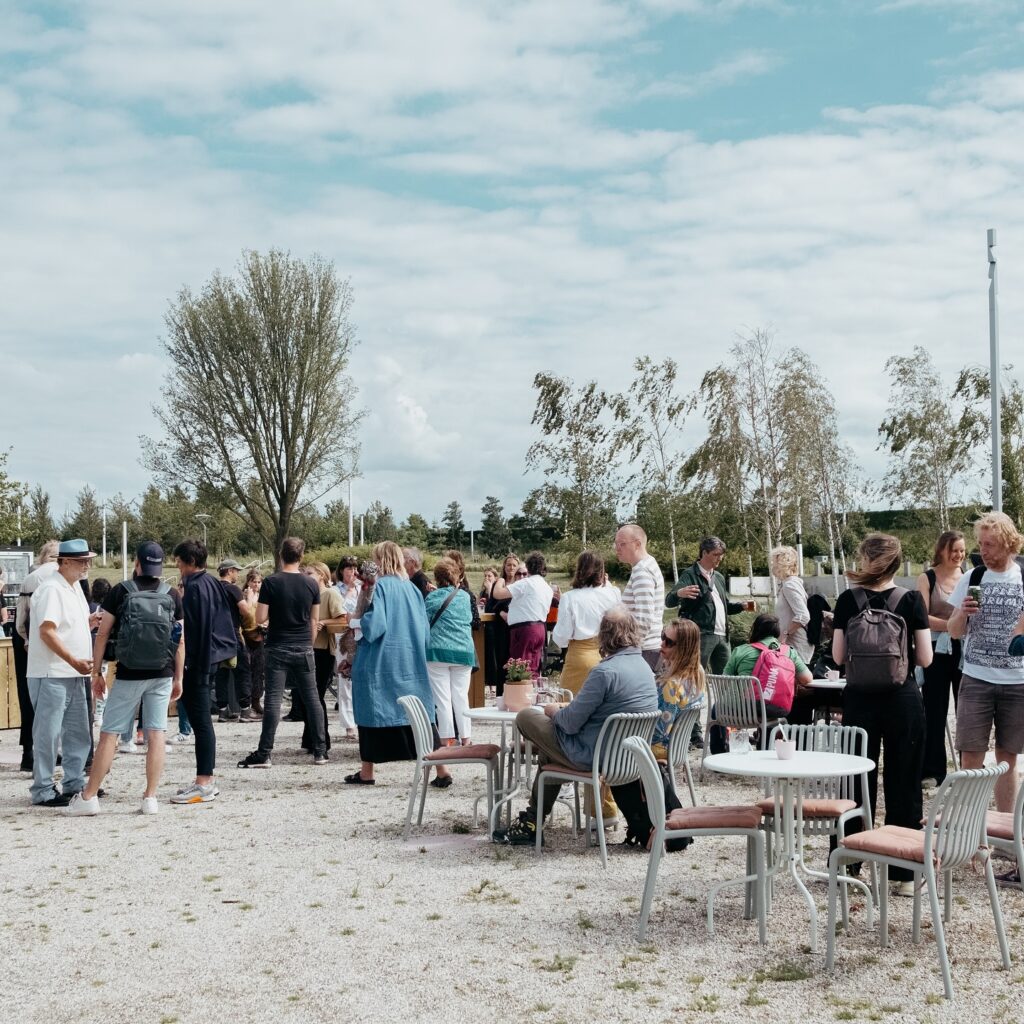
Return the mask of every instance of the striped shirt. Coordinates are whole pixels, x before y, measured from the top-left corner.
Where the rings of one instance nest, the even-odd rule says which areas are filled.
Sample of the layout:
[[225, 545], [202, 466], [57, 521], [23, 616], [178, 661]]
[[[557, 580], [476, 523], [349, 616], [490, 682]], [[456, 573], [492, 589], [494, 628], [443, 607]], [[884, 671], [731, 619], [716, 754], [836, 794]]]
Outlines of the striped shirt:
[[623, 591], [622, 601], [645, 629], [645, 637], [641, 646], [645, 650], [659, 650], [665, 597], [665, 588], [664, 577], [654, 556], [647, 555], [633, 566], [629, 581]]

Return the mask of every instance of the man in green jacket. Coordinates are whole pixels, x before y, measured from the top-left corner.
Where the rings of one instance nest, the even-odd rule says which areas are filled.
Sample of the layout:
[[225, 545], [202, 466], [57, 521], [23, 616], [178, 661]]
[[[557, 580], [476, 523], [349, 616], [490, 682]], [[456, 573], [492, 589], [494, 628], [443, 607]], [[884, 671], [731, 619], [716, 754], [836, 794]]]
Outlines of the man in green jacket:
[[725, 544], [720, 538], [712, 536], [700, 541], [698, 561], [682, 572], [675, 588], [669, 591], [666, 598], [666, 608], [679, 607], [679, 617], [691, 619], [701, 631], [701, 662], [705, 669], [714, 674], [721, 674], [730, 656], [727, 616], [751, 609], [749, 604], [730, 602], [727, 596], [724, 577], [717, 570], [726, 552]]

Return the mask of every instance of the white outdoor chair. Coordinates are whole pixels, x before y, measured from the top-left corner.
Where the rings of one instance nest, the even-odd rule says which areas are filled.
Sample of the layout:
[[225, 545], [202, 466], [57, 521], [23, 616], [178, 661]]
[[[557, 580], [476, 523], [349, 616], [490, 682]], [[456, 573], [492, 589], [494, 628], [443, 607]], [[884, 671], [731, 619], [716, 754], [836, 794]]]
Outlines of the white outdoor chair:
[[[921, 881], [927, 886], [932, 919], [946, 998], [954, 998], [943, 923], [952, 920], [952, 871], [978, 857], [983, 863], [998, 943], [1004, 968], [1010, 969], [1010, 958], [985, 830], [986, 812], [996, 781], [1009, 768], [1004, 762], [995, 767], [960, 771], [947, 775], [933, 801], [923, 831], [895, 826], [888, 826], [846, 837], [832, 853], [829, 862], [829, 881], [826, 968], [833, 968], [834, 962], [838, 874], [847, 862], [873, 861], [881, 865], [902, 867], [913, 871], [915, 886], [913, 909], [912, 940], [919, 944], [921, 931]], [[879, 886], [880, 946], [888, 946], [888, 887], [884, 882]], [[944, 914], [940, 908], [937, 876], [943, 875]]]
[[[590, 770], [579, 770], [552, 763], [541, 765], [537, 780], [538, 806], [536, 836], [536, 851], [542, 851], [543, 807], [543, 793], [545, 784], [566, 782], [593, 787], [597, 837], [603, 866], [607, 867], [606, 841], [600, 792], [602, 780], [610, 786], [624, 785], [639, 779], [639, 767], [631, 753], [623, 746], [624, 740], [634, 736], [640, 738], [649, 746], [660, 713], [656, 711], [645, 713], [621, 713], [610, 715], [603, 724], [596, 740], [593, 763]], [[587, 815], [586, 835], [590, 836], [590, 815]]]
[[766, 747], [768, 722], [759, 680], [751, 676], [732, 676], [707, 674], [707, 697], [708, 715], [705, 728], [704, 747], [700, 778], [704, 780], [703, 760], [710, 754], [710, 736], [712, 725], [743, 730], [756, 729], [758, 733], [758, 743], [761, 748]]
[[686, 707], [675, 720], [669, 734], [668, 763], [674, 777], [677, 769], [683, 767], [693, 807], [698, 805], [688, 755], [693, 726], [699, 721], [704, 709], [703, 703], [692, 707]]
[[[403, 834], [403, 840], [409, 837], [417, 790], [421, 789], [417, 824], [422, 825], [425, 800], [428, 786], [430, 769], [442, 765], [483, 764], [486, 768], [486, 791], [488, 817], [493, 807], [499, 767], [499, 747], [494, 744], [478, 744], [444, 747], [433, 751], [433, 735], [430, 722], [423, 704], [416, 695], [398, 697], [412, 730], [416, 752], [416, 757]], [[477, 826], [477, 806], [474, 802], [473, 825]]]
[[1016, 858], [1018, 878], [1024, 879], [1024, 842], [1021, 837], [1024, 832], [1024, 785], [1019, 785], [1013, 812], [987, 811], [985, 824], [986, 842], [991, 846]]
[[[833, 836], [840, 842], [844, 839], [847, 823], [860, 818], [866, 831], [872, 829], [872, 817], [869, 803], [868, 772], [855, 776], [844, 776], [804, 781], [803, 787], [801, 830], [806, 837]], [[863, 728], [821, 722], [810, 725], [776, 726], [771, 732], [770, 745], [780, 736], [795, 741], [797, 750], [847, 754], [867, 758], [868, 735]], [[854, 878], [840, 879], [845, 883], [842, 891], [844, 923], [849, 915], [846, 903], [848, 883], [863, 888], [869, 899], [877, 899], [876, 871], [871, 865], [871, 887]], [[773, 830], [777, 836], [779, 823], [775, 797], [767, 797], [758, 803], [766, 819], [775, 826]], [[828, 872], [813, 870], [804, 866], [805, 873], [827, 881]], [[768, 858], [771, 862], [771, 842], [769, 837]]]
[[[766, 944], [766, 881], [765, 836], [760, 827], [760, 809], [754, 805], [724, 806], [674, 810], [666, 821], [664, 791], [660, 771], [650, 748], [637, 738], [624, 740], [624, 746], [630, 750], [638, 763], [649, 814], [654, 827], [638, 929], [638, 942], [643, 940], [652, 903], [658, 868], [665, 850], [665, 841], [685, 837], [741, 836], [747, 839], [746, 874], [744, 878], [719, 882], [708, 890], [707, 915], [708, 934], [714, 934], [714, 899], [719, 890], [728, 885], [741, 884], [754, 886], [753, 901], [758, 921], [760, 944]], [[744, 918], [750, 918], [749, 896], [745, 903]]]

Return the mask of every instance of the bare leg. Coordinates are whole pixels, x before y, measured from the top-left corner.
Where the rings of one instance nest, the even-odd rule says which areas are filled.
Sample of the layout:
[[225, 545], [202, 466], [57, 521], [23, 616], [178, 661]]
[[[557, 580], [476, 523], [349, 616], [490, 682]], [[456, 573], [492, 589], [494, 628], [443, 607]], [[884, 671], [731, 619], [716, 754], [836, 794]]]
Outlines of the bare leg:
[[85, 786], [81, 794], [84, 799], [90, 799], [96, 796], [112, 763], [120, 737], [116, 734], [112, 733], [101, 732], [99, 742], [95, 749], [92, 766]]
[[996, 781], [995, 792], [995, 800], [997, 812], [1012, 813], [1015, 801], [1017, 788], [1017, 773], [1016, 768], [1017, 754], [997, 747], [995, 752], [997, 763], [1006, 762], [1008, 766], [1008, 771]]
[[360, 776], [366, 780], [370, 780], [374, 778], [374, 762], [362, 761], [361, 764]]
[[165, 760], [165, 732], [161, 730], [147, 730], [146, 779], [147, 783], [144, 797], [155, 797], [157, 793], [157, 788], [163, 773]]

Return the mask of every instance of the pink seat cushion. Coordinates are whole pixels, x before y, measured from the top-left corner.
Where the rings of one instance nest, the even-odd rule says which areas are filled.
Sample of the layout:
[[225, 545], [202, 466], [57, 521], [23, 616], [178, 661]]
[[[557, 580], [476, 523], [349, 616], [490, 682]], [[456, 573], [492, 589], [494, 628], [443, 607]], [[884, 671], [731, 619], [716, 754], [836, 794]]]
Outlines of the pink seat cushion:
[[463, 746], [442, 747], [426, 755], [425, 759], [430, 761], [445, 760], [478, 759], [492, 759], [496, 757], [499, 751], [499, 746], [492, 744], [472, 744]]
[[734, 828], [757, 829], [760, 823], [761, 811], [758, 806], [713, 806], [677, 809], [672, 811], [666, 820], [666, 827], [670, 829], [719, 828]]
[[861, 832], [845, 838], [841, 845], [848, 849], [924, 863], [924, 847], [925, 837], [922, 831], [904, 827], [887, 825], [870, 831]]
[[[854, 809], [858, 806], [853, 800], [839, 799], [828, 799], [808, 798], [803, 801], [803, 818], [811, 819], [837, 818], [846, 812]], [[775, 803], [773, 799], [761, 800], [758, 805], [762, 813], [767, 816], [774, 816]]]
[[1001, 812], [989, 811], [986, 816], [986, 834], [990, 837], [1012, 841], [1014, 837], [1014, 814], [1007, 812]]

